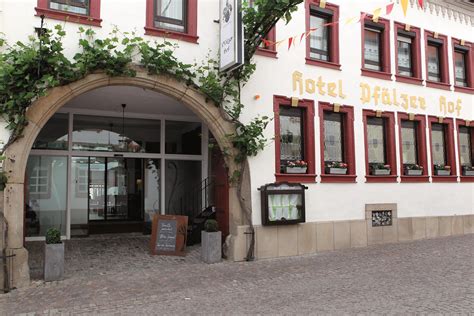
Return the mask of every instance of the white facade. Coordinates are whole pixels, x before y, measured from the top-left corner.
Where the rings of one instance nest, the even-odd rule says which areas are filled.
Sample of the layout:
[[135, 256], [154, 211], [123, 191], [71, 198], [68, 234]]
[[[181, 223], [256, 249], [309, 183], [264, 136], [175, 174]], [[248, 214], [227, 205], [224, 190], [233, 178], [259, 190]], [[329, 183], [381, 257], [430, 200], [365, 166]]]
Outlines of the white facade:
[[[474, 213], [474, 183], [432, 183], [365, 183], [365, 160], [362, 109], [402, 112], [474, 120], [474, 103], [472, 94], [443, 90], [417, 85], [396, 82], [392, 74], [392, 80], [382, 80], [361, 76], [361, 28], [359, 23], [345, 24], [346, 19], [359, 16], [360, 12], [370, 12], [379, 7], [385, 7], [389, 1], [332, 0], [334, 4], [339, 5], [340, 22], [339, 31], [339, 50], [341, 71], [305, 64], [305, 41], [300, 42], [298, 37], [295, 45], [288, 49], [288, 41], [283, 42], [277, 49], [277, 58], [254, 56], [258, 68], [243, 89], [242, 103], [246, 105], [241, 119], [247, 121], [258, 115], [273, 117], [273, 95], [311, 99], [315, 104], [315, 158], [316, 174], [320, 175], [320, 123], [318, 113], [318, 101], [354, 106], [354, 128], [357, 183], [320, 183], [320, 177], [316, 177], [316, 183], [307, 183], [306, 200], [306, 222], [365, 219], [365, 204], [376, 203], [398, 203], [398, 217], [409, 217], [465, 215]], [[453, 62], [451, 36], [474, 43], [472, 12], [468, 15], [464, 12], [461, 19], [459, 8], [444, 4], [436, 5], [428, 4], [428, 9], [420, 10], [412, 0], [407, 15], [403, 16], [402, 8], [397, 2], [390, 16], [381, 16], [390, 20], [391, 26], [390, 39], [391, 73], [395, 75], [394, 21], [408, 24], [421, 29], [421, 60], [422, 78], [426, 80], [425, 46], [424, 29], [448, 36], [449, 83], [453, 83]], [[198, 0], [197, 26], [198, 44], [172, 40], [180, 45], [175, 54], [179, 60], [190, 63], [203, 61], [210, 50], [212, 56], [217, 56], [219, 37], [219, 25], [213, 21], [219, 18], [218, 0]], [[135, 31], [139, 36], [144, 34], [146, 10], [145, 0], [133, 1], [133, 6], [126, 0], [101, 0], [101, 27], [92, 27], [96, 32], [98, 38], [105, 38], [116, 25], [120, 31]], [[34, 33], [34, 27], [39, 27], [40, 19], [35, 14], [36, 0], [2, 0], [0, 4], [0, 32], [4, 33], [8, 42], [25, 41]], [[269, 141], [264, 151], [250, 159], [250, 167], [253, 213], [253, 224], [261, 225], [260, 194], [256, 189], [260, 186], [275, 181], [275, 160], [274, 125], [272, 121], [264, 132]], [[372, 89], [376, 86], [412, 96], [424, 97], [426, 101], [426, 110], [373, 104], [361, 102], [361, 83], [367, 83]], [[346, 97], [322, 95], [294, 90], [292, 77], [295, 71], [302, 73], [303, 79], [317, 80], [320, 76], [325, 83], [335, 82]], [[302, 3], [287, 26], [282, 20], [276, 26], [277, 40], [285, 39], [305, 32], [305, 9]], [[57, 23], [63, 24], [67, 35], [64, 42], [68, 55], [72, 56], [78, 48], [77, 24], [46, 19], [45, 27], [50, 28]], [[462, 107], [459, 113], [444, 112], [440, 108], [441, 97]], [[400, 165], [398, 129], [395, 125], [397, 172]], [[456, 174], [461, 174], [458, 159], [457, 130], [455, 130]], [[430, 139], [427, 125], [427, 160], [430, 167]], [[3, 128], [0, 132], [0, 138], [6, 143], [8, 132]], [[150, 41], [163, 41], [160, 37], [143, 36]]]

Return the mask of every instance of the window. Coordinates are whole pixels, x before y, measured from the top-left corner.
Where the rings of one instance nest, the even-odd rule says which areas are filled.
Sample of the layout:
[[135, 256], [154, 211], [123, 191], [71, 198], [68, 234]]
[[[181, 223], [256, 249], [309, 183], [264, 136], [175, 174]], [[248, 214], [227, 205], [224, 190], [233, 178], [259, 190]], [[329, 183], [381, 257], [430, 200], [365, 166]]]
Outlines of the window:
[[391, 80], [390, 57], [390, 48], [389, 44], [390, 30], [390, 21], [380, 18], [375, 23], [370, 16], [366, 16], [363, 23], [361, 23], [362, 28], [361, 32], [362, 36], [362, 74], [366, 76], [376, 77], [377, 78]]
[[320, 102], [320, 106], [319, 111], [320, 115], [321, 135], [321, 182], [355, 182], [355, 166], [354, 143], [353, 118], [353, 108], [349, 106], [334, 105], [326, 103]]
[[363, 114], [365, 139], [366, 175], [367, 182], [397, 182], [395, 150], [394, 123], [394, 114], [391, 112], [383, 112], [378, 113], [371, 110], [363, 110]]
[[62, 113], [55, 113], [48, 121], [43, 128], [42, 128], [33, 145], [33, 149], [41, 149], [64, 150], [68, 150], [68, 141], [69, 119], [69, 115]]
[[474, 123], [460, 119], [456, 119], [456, 123], [458, 132], [458, 147], [460, 168], [461, 182], [474, 182]]
[[31, 197], [37, 197], [41, 195], [48, 195], [50, 186], [50, 175], [49, 166], [38, 166], [34, 167], [30, 174], [29, 181], [29, 193]]
[[276, 26], [269, 31], [269, 32], [265, 38], [265, 40], [269, 41], [271, 43], [265, 43], [265, 41], [262, 41], [256, 52], [257, 56], [258, 55], [277, 58], [276, 57], [277, 53], [276, 49], [276, 45], [274, 44], [276, 41]]
[[426, 44], [425, 48], [426, 56], [426, 67], [427, 71], [426, 78], [426, 83], [428, 87], [438, 88], [448, 90], [450, 89], [448, 71], [447, 44], [447, 37], [433, 32], [425, 31]]
[[445, 119], [433, 117], [429, 117], [431, 142], [430, 140], [431, 152], [432, 176], [433, 182], [457, 182], [456, 171], [456, 165], [454, 157], [453, 125], [453, 119]]
[[45, 17], [58, 20], [89, 25], [100, 26], [102, 20], [100, 18], [100, 0], [37, 0], [36, 15], [38, 16], [45, 15]]
[[409, 28], [402, 24], [395, 22], [395, 30], [396, 60], [396, 68], [397, 72], [396, 76], [396, 80], [401, 82], [419, 84], [421, 85], [422, 81], [421, 77], [420, 36], [420, 28], [410, 27]]
[[408, 36], [399, 35], [397, 36], [398, 44], [397, 48], [398, 50], [398, 73], [402, 75], [411, 77], [413, 76], [412, 59], [412, 38]]
[[458, 91], [472, 94], [474, 91], [473, 64], [474, 56], [472, 45], [474, 44], [467, 42], [463, 41], [453, 38], [452, 41], [453, 48], [454, 80], [454, 87], [455, 91]]
[[335, 5], [327, 3], [324, 8], [320, 7], [318, 0], [306, 0], [306, 29], [309, 34], [307, 37], [306, 48], [306, 63], [336, 69], [340, 69], [339, 60], [339, 50], [338, 27], [338, 23], [329, 24], [338, 21], [339, 11], [339, 7]]
[[455, 80], [455, 84], [458, 86], [466, 87], [467, 85], [466, 61], [466, 54], [464, 51], [460, 50], [455, 50]]
[[400, 163], [401, 182], [428, 182], [429, 180], [427, 166], [425, 135], [425, 116], [402, 113], [398, 112], [399, 126], [399, 135]]
[[150, 35], [176, 39], [197, 43], [198, 38], [197, 33], [197, 0], [147, 0], [147, 14], [145, 30], [145, 34]]
[[155, 0], [154, 20], [154, 24], [156, 28], [166, 29], [179, 32], [186, 32], [186, 18], [185, 20], [186, 12], [186, 0]]
[[315, 173], [314, 152], [314, 103], [310, 100], [298, 100], [296, 108], [294, 105], [296, 101], [280, 96], [274, 96], [275, 133], [275, 151], [276, 157], [275, 161], [276, 177], [277, 181], [299, 182], [314, 182], [316, 177]]

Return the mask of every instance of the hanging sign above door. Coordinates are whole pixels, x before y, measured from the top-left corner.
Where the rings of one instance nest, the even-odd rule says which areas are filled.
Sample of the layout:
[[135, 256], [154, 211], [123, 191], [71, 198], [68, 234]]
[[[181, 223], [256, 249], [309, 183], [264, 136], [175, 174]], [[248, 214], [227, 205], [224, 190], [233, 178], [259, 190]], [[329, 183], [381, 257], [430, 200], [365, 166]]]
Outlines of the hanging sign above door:
[[242, 19], [241, 0], [220, 0], [220, 50], [220, 57], [219, 70], [222, 72], [231, 70], [236, 68], [243, 64], [244, 54], [244, 31]]
[[156, 214], [153, 219], [152, 226], [152, 232], [150, 244], [151, 252], [154, 255], [164, 255], [185, 256], [185, 250], [187, 235], [188, 216], [162, 215]]

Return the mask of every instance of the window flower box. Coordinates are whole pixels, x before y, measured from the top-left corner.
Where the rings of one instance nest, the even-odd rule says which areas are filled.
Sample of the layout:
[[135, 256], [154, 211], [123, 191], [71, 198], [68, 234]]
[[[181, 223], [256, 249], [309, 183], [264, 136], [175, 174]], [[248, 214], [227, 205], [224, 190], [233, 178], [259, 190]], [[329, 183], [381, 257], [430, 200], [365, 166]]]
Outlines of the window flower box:
[[440, 176], [447, 176], [451, 175], [451, 170], [445, 170], [437, 169], [439, 170], [435, 170], [435, 175]]
[[423, 174], [423, 167], [417, 164], [404, 164], [404, 175], [409, 176], [422, 176]]
[[421, 176], [423, 174], [423, 170], [421, 169], [405, 169], [405, 175], [408, 176]]
[[434, 168], [435, 175], [440, 176], [447, 176], [451, 175], [451, 167], [447, 165], [437, 164], [436, 165], [435, 163]]
[[331, 162], [326, 162], [325, 165], [325, 172], [326, 174], [343, 175], [347, 174], [347, 170], [348, 166], [347, 164], [343, 162], [338, 162], [335, 161]]
[[298, 160], [294, 161], [289, 161], [286, 166], [285, 168], [285, 172], [289, 174], [304, 174], [307, 172], [307, 168], [308, 164], [305, 161], [301, 160]]
[[286, 167], [286, 173], [291, 174], [306, 174], [307, 170], [307, 167]]
[[463, 166], [462, 171], [463, 176], [474, 176], [474, 166]]
[[347, 168], [328, 168], [327, 166], [326, 171], [327, 174], [332, 174], [343, 175], [347, 174]]
[[388, 165], [380, 163], [374, 163], [370, 164], [371, 175], [380, 176], [385, 176], [390, 175], [391, 171], [390, 165]]

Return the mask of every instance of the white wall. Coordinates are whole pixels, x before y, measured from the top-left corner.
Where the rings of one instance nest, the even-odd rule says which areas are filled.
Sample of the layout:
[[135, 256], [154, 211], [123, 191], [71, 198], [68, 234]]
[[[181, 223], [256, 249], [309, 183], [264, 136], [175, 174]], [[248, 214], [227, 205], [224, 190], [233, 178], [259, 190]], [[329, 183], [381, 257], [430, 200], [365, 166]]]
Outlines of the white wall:
[[[340, 26], [339, 31], [341, 71], [305, 65], [305, 43], [297, 44], [288, 51], [286, 42], [279, 46], [277, 59], [258, 56], [254, 58], [258, 65], [257, 70], [243, 90], [242, 100], [246, 107], [242, 119], [246, 121], [258, 115], [267, 115], [273, 118], [273, 95], [313, 99], [316, 106], [318, 101], [335, 102], [354, 106], [355, 114], [356, 172], [358, 176], [356, 184], [335, 184], [317, 183], [308, 185], [306, 209], [308, 221], [327, 220], [364, 219], [364, 204], [382, 202], [398, 203], [399, 217], [435, 215], [468, 214], [474, 212], [474, 185], [467, 183], [429, 183], [411, 184], [405, 183], [365, 184], [365, 158], [363, 141], [362, 108], [406, 112], [402, 108], [360, 103], [360, 82], [391, 89], [395, 88], [400, 93], [424, 97], [427, 102], [427, 110], [409, 110], [421, 114], [452, 117], [474, 120], [473, 99], [472, 95], [360, 76], [361, 46], [361, 31], [360, 24], [345, 25], [346, 18], [358, 16], [361, 11], [371, 12], [376, 8], [390, 3], [382, 0], [364, 1], [332, 0], [331, 2], [340, 5]], [[471, 25], [442, 12], [425, 12], [410, 6], [407, 17], [403, 16], [400, 5], [396, 3], [394, 10], [389, 17], [391, 21], [391, 56], [392, 74], [395, 70], [393, 20], [422, 28], [422, 76], [425, 77], [424, 46], [424, 29], [474, 42], [474, 33]], [[218, 19], [218, 0], [198, 0], [198, 28], [199, 44], [180, 42], [176, 54], [179, 59], [189, 63], [203, 60], [210, 49], [212, 57], [217, 55], [218, 25], [212, 21]], [[132, 7], [128, 0], [101, 0], [102, 28], [94, 28], [100, 37], [105, 37], [116, 24], [121, 31], [135, 31], [143, 36], [145, 21], [145, 0], [135, 0]], [[25, 41], [33, 32], [33, 26], [39, 26], [40, 20], [34, 16], [36, 0], [4, 0], [3, 10], [0, 14], [0, 32], [4, 32], [10, 43], [20, 40]], [[250, 161], [252, 180], [254, 223], [260, 224], [260, 197], [256, 187], [275, 181], [275, 152], [274, 143], [270, 141], [265, 150]], [[299, 70], [305, 78], [317, 79], [320, 75], [326, 83], [342, 80], [345, 99], [298, 92], [292, 90], [292, 73]], [[305, 31], [305, 8], [300, 4], [300, 9], [294, 13], [292, 21], [287, 25], [282, 21], [277, 25], [277, 40], [297, 35]], [[441, 113], [439, 109], [439, 99], [442, 95], [450, 101], [460, 100], [462, 107], [461, 115]], [[72, 55], [77, 48], [77, 24], [66, 23], [65, 28], [68, 34], [65, 40], [68, 54]], [[319, 118], [316, 110], [315, 125], [316, 173], [321, 174], [320, 163]], [[449, 40], [448, 53], [450, 81], [453, 82], [452, 48]], [[274, 126], [272, 121], [264, 133], [270, 140], [274, 135]], [[59, 21], [46, 20], [46, 27], [51, 27]], [[6, 139], [6, 131], [0, 131], [0, 138]], [[144, 36], [148, 39], [161, 41], [161, 38]], [[398, 126], [396, 126], [396, 136], [398, 145]], [[260, 99], [255, 100], [254, 95], [261, 95]], [[455, 137], [455, 146], [457, 155], [457, 141]], [[397, 160], [399, 160], [397, 145]]]

